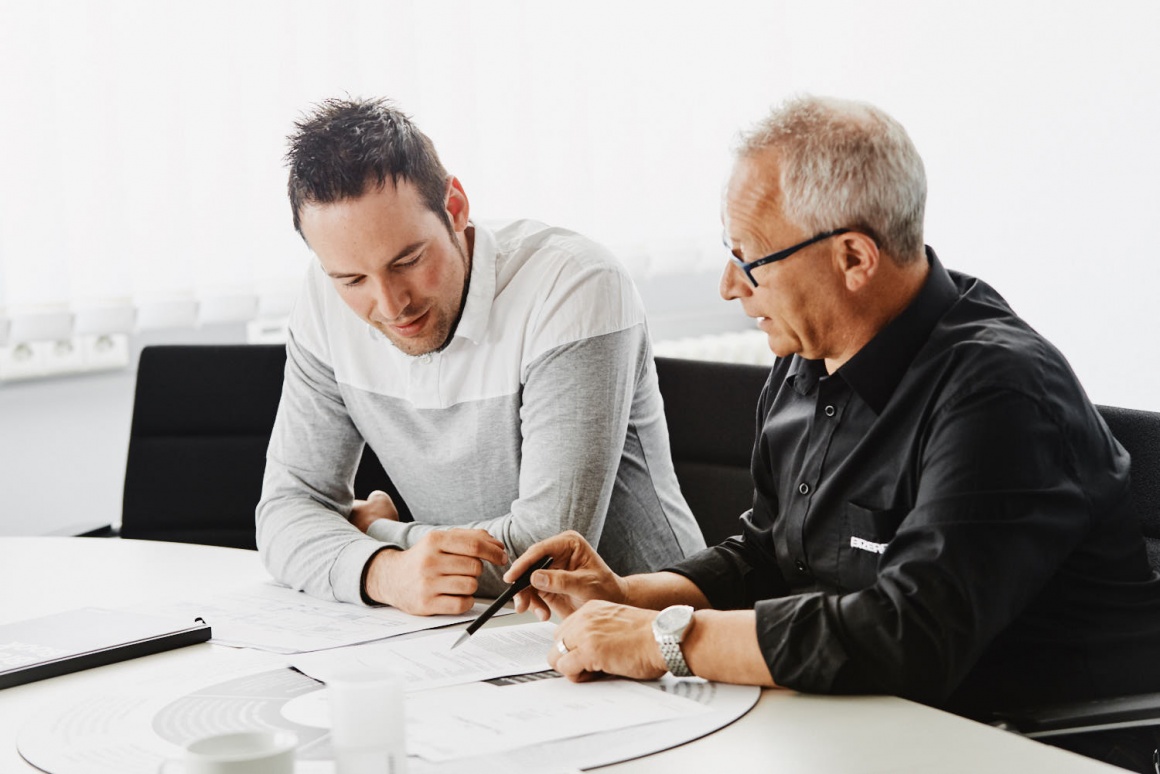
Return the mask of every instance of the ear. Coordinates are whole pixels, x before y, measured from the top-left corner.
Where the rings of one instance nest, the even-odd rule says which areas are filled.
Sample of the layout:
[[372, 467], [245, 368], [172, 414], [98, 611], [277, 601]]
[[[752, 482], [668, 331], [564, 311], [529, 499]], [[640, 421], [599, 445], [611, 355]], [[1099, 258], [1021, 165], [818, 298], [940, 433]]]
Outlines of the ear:
[[843, 274], [846, 287], [850, 292], [857, 292], [867, 286], [880, 268], [883, 258], [875, 241], [867, 235], [857, 232], [847, 232], [836, 239], [836, 253], [835, 260], [838, 264], [839, 271]]
[[450, 185], [447, 196], [446, 208], [453, 230], [457, 233], [461, 233], [467, 229], [469, 217], [469, 203], [461, 182], [453, 175], [450, 179]]

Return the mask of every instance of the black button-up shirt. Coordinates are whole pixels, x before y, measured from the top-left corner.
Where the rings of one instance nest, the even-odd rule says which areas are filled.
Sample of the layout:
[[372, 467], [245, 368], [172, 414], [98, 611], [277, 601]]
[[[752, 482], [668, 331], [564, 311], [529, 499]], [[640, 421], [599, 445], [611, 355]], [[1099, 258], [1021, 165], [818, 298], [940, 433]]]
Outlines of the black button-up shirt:
[[1150, 570], [1137, 521], [1127, 508], [1129, 457], [1111, 435], [1061, 354], [1019, 318], [993, 289], [977, 279], [946, 271], [929, 248], [930, 275], [914, 301], [832, 376], [822, 362], [780, 357], [773, 367], [758, 408], [759, 434], [753, 457], [754, 508], [741, 518], [741, 534], [669, 568], [693, 580], [717, 609], [755, 607], [758, 639], [775, 682], [806, 692], [888, 692], [975, 716], [996, 708], [1160, 690], [1160, 579]]

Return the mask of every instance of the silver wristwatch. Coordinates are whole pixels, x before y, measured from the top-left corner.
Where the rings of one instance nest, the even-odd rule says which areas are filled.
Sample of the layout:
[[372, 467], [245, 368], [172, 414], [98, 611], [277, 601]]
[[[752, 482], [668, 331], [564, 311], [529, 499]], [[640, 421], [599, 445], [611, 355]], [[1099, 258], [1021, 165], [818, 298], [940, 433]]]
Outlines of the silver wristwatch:
[[663, 609], [653, 621], [653, 633], [669, 671], [675, 676], [684, 677], [692, 675], [682, 653], [681, 644], [685, 635], [692, 623], [694, 608], [687, 605], [674, 605]]

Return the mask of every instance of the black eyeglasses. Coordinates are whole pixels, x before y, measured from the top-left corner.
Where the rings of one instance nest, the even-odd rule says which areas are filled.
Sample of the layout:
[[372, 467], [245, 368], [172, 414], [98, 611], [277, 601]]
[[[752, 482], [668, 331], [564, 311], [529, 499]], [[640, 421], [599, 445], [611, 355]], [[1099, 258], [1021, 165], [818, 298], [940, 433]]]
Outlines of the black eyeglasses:
[[758, 283], [752, 274], [752, 270], [758, 267], [783, 260], [804, 248], [825, 239], [852, 231], [852, 229], [842, 228], [821, 233], [805, 241], [751, 262], [746, 262], [731, 254], [731, 261], [743, 271], [754, 287], [758, 287]]

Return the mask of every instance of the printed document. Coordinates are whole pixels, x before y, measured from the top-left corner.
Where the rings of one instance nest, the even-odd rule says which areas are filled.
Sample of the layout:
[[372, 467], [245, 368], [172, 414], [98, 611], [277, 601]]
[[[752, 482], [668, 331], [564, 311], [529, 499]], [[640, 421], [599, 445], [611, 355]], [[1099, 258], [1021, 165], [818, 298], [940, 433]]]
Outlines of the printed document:
[[547, 654], [553, 643], [554, 623], [544, 622], [481, 629], [462, 645], [452, 651], [451, 647], [460, 632], [442, 632], [405, 640], [370, 643], [333, 650], [300, 654], [289, 659], [292, 666], [315, 679], [325, 682], [335, 674], [361, 668], [371, 671], [395, 671], [404, 677], [408, 692], [548, 670]]
[[558, 676], [548, 679], [501, 684], [475, 683], [410, 694], [407, 698], [407, 752], [430, 761], [442, 761], [470, 756], [483, 756], [558, 740], [686, 717], [710, 712], [706, 705], [631, 681], [616, 678], [576, 684]]
[[[260, 583], [241, 587], [236, 591], [180, 600], [159, 600], [133, 609], [191, 619], [199, 617], [211, 626], [214, 644], [251, 648], [282, 654], [292, 654], [357, 644], [474, 620], [487, 606], [478, 603], [464, 615], [415, 616], [391, 607], [367, 607], [345, 603], [320, 600], [274, 583]], [[496, 615], [514, 612], [505, 608]]]

